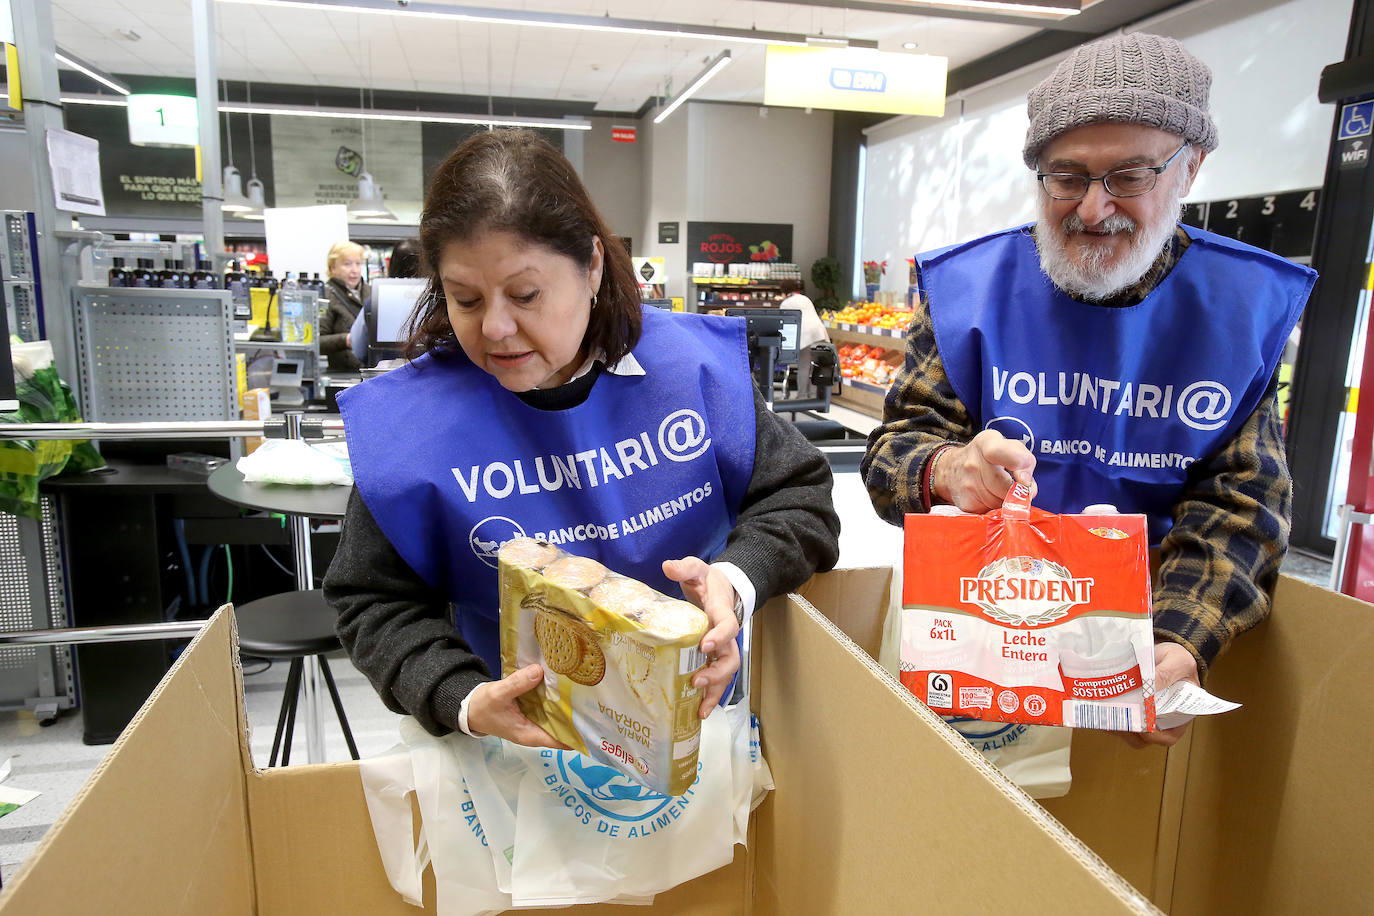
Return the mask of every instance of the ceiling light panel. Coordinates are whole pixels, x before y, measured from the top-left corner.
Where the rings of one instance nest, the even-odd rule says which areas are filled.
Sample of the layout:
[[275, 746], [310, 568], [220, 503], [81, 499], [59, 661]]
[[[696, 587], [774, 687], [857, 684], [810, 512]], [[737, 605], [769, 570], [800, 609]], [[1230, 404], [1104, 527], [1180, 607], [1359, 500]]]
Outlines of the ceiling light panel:
[[[221, 5], [248, 4], [272, 8], [292, 8], [309, 10], [344, 9], [363, 15], [427, 18], [554, 30], [612, 33], [757, 45], [778, 44], [805, 45], [805, 35], [797, 33], [654, 20], [632, 19], [566, 13], [451, 5], [428, 2], [411, 2], [401, 7], [393, 0], [219, 0]], [[854, 46], [872, 47], [874, 42], [855, 39]]]
[[[729, 46], [736, 61], [702, 92], [702, 98], [762, 103], [763, 46], [719, 41], [502, 26], [464, 21], [218, 3], [216, 14], [220, 77], [228, 80], [355, 88], [361, 83], [375, 88], [477, 96], [514, 94], [534, 99], [594, 104], [597, 111], [634, 111], [661, 89], [669, 71], [681, 82], [700, 69], [702, 59]], [[993, 52], [1038, 31], [1037, 27], [786, 3], [697, 0], [465, 0], [471, 5], [524, 12], [526, 7], [597, 17], [707, 21], [734, 28], [858, 36], [892, 51], [914, 36], [922, 50], [949, 56], [951, 68]], [[56, 42], [110, 73], [194, 77], [187, 37], [190, 33], [189, 0], [116, 0], [53, 0]], [[145, 37], [137, 43], [116, 39], [112, 30], [122, 22]], [[553, 55], [567, 56], [567, 68], [555, 76], [546, 65]], [[537, 80], [521, 74], [520, 63], [540, 60]], [[366, 60], [367, 41], [374, 42], [370, 79]]]

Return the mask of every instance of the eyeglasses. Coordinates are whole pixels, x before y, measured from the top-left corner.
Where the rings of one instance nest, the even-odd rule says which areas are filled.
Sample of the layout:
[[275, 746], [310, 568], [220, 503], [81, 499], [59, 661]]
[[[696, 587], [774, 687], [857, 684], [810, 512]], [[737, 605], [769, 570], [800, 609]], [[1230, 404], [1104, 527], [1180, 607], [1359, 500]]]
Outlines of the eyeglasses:
[[1078, 200], [1086, 196], [1092, 182], [1101, 181], [1107, 193], [1115, 197], [1126, 198], [1144, 195], [1154, 189], [1159, 177], [1189, 144], [1185, 143], [1161, 165], [1152, 167], [1136, 167], [1111, 171], [1099, 177], [1091, 177], [1085, 174], [1068, 172], [1036, 173], [1036, 177], [1050, 197], [1060, 200]]

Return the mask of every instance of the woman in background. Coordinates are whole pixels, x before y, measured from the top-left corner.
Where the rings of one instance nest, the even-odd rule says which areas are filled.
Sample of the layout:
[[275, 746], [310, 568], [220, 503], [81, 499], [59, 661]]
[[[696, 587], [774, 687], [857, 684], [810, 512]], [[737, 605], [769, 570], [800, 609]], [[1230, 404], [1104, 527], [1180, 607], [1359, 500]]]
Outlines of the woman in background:
[[420, 276], [421, 266], [421, 254], [419, 240], [415, 238], [407, 238], [398, 242], [393, 249], [388, 262], [387, 278], [416, 278]]
[[329, 370], [357, 372], [362, 365], [350, 348], [349, 331], [368, 298], [368, 288], [362, 279], [364, 254], [362, 246], [350, 241], [343, 241], [335, 244], [329, 251], [327, 265], [330, 278], [325, 287], [328, 304], [319, 321], [320, 354], [327, 357]]

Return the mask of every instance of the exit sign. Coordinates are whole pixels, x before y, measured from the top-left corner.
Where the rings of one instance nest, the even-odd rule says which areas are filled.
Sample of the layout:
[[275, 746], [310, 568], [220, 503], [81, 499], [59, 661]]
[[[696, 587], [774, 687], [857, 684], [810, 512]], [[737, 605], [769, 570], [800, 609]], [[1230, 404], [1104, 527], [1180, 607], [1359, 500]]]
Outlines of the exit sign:
[[199, 126], [197, 100], [193, 97], [159, 94], [132, 94], [127, 97], [127, 106], [130, 143], [140, 146], [175, 147], [196, 147], [199, 143]]
[[636, 143], [636, 128], [633, 126], [612, 126], [612, 138], [614, 142], [631, 143]]

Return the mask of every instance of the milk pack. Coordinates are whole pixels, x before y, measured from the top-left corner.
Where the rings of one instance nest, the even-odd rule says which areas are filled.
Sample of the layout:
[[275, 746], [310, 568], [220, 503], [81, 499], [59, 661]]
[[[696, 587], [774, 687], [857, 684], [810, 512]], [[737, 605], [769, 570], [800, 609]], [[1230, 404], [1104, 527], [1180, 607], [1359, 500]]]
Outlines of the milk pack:
[[908, 515], [905, 520], [904, 575], [900, 648], [900, 681], [935, 712], [983, 720], [1141, 732], [1155, 731], [1154, 647], [1146, 517], [1109, 511], [1059, 515], [1032, 508], [1028, 488], [1017, 482], [1001, 508], [982, 515], [964, 513]]

